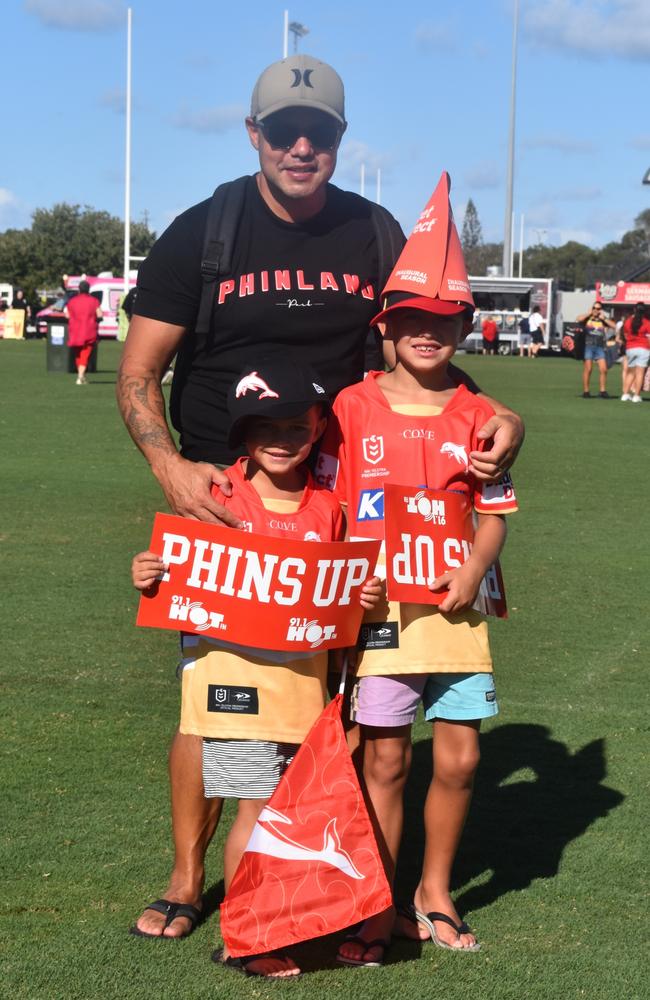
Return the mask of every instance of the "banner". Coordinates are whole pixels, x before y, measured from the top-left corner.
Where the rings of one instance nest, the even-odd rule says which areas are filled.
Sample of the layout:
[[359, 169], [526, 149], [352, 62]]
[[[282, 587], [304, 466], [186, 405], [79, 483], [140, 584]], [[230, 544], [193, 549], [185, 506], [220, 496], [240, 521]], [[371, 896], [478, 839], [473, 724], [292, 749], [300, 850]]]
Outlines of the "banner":
[[[434, 580], [446, 572], [460, 567], [470, 556], [474, 535], [472, 499], [466, 494], [384, 483], [384, 498], [387, 591], [390, 601], [440, 605], [449, 592], [445, 590], [434, 593], [428, 589]], [[485, 574], [474, 608], [482, 613], [507, 618], [505, 592], [500, 567], [498, 562]]]
[[341, 721], [341, 694], [336, 697], [318, 718], [258, 819], [221, 909], [221, 932], [232, 957], [252, 955], [318, 937], [346, 928], [392, 906], [392, 898]]
[[150, 549], [161, 556], [168, 570], [150, 593], [142, 594], [136, 624], [201, 634], [228, 642], [265, 649], [299, 651], [355, 646], [363, 611], [359, 601], [360, 589], [374, 571], [380, 543], [374, 540], [359, 542], [318, 542], [286, 540], [160, 513], [155, 518]]
[[21, 309], [7, 309], [4, 313], [4, 328], [3, 335], [5, 339], [23, 339], [26, 314], [25, 310]]

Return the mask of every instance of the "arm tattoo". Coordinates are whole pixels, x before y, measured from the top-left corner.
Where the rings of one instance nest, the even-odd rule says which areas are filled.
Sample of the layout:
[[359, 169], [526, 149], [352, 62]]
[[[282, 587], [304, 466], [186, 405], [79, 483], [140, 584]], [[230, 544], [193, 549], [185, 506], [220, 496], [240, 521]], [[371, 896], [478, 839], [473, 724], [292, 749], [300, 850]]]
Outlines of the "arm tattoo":
[[164, 399], [158, 379], [152, 375], [131, 375], [123, 371], [121, 367], [118, 372], [116, 393], [121, 414], [132, 439], [147, 459], [152, 460], [156, 455], [177, 453], [166, 420]]

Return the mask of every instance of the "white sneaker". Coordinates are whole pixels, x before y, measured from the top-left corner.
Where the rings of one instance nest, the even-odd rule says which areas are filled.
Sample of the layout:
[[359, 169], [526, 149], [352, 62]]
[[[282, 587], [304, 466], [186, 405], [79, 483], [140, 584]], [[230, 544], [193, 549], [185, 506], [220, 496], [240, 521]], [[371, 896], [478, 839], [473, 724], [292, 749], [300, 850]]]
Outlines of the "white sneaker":
[[634, 403], [641, 403], [642, 399], [640, 395], [636, 394], [631, 397], [631, 401]]
[[632, 398], [630, 394], [629, 393], [625, 393], [620, 397], [621, 401], [630, 401]]

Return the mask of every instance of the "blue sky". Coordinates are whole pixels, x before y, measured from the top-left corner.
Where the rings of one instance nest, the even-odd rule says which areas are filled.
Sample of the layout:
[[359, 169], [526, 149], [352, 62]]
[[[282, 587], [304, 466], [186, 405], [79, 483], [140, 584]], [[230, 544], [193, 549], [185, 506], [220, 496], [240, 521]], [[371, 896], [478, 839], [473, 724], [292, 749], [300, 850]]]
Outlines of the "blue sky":
[[[412, 0], [408, 4], [293, 1], [289, 16], [311, 29], [299, 48], [333, 64], [345, 81], [348, 126], [334, 180], [342, 187], [359, 190], [361, 162], [366, 164], [366, 196], [374, 197], [377, 166], [382, 170], [382, 200], [409, 231], [444, 168], [452, 175], [452, 202], [459, 225], [469, 196], [476, 203], [486, 239], [503, 239], [512, 35], [512, 0], [456, 0], [455, 5]], [[638, 0], [521, 0], [515, 178], [516, 243], [518, 247], [520, 212], [525, 215], [525, 244], [576, 239], [597, 247], [631, 229], [635, 215], [650, 206], [650, 189], [640, 182], [650, 163], [650, 1]], [[242, 127], [251, 91], [260, 70], [282, 56], [283, 3], [255, 0], [242, 4], [197, 0], [133, 0], [133, 114], [132, 215], [160, 232], [178, 212], [209, 195], [219, 182], [256, 170], [256, 158]], [[9, 0], [3, 11], [5, 120], [0, 192], [0, 229], [29, 226], [32, 210], [66, 200], [123, 215], [126, 4], [119, 0]]]

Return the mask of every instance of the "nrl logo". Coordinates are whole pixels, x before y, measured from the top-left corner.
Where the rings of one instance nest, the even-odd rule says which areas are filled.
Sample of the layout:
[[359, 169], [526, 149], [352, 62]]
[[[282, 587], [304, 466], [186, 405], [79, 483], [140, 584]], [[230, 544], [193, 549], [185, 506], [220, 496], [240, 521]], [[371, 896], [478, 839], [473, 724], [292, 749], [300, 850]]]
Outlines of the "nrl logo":
[[371, 465], [376, 465], [384, 458], [384, 443], [383, 436], [379, 435], [372, 435], [362, 439], [362, 451], [364, 459]]
[[224, 703], [227, 698], [227, 690], [224, 688], [217, 688], [215, 691], [215, 698], [218, 703]]
[[236, 399], [242, 397], [249, 391], [256, 392], [260, 392], [258, 399], [269, 398], [279, 398], [279, 394], [270, 388], [266, 382], [260, 377], [257, 371], [253, 371], [241, 379], [237, 385], [235, 392]]

